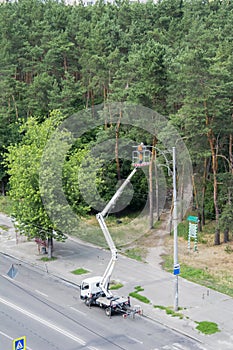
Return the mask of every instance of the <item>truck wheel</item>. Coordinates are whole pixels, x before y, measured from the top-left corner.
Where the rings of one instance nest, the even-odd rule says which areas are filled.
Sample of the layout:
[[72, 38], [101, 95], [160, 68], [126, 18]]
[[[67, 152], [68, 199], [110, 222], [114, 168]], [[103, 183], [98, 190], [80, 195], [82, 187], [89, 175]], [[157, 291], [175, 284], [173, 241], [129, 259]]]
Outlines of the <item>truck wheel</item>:
[[109, 307], [105, 309], [105, 314], [109, 317], [111, 317], [111, 308]]

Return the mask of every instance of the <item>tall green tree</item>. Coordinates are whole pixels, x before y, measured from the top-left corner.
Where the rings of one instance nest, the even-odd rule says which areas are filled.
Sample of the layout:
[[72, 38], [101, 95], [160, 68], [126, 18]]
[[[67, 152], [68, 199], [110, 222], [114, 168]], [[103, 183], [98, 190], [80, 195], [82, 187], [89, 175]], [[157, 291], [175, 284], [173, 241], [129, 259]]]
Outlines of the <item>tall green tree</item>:
[[[22, 124], [21, 131], [24, 134], [21, 143], [9, 146], [6, 161], [10, 178], [9, 182], [10, 188], [9, 194], [12, 199], [12, 215], [16, 218], [20, 230], [31, 239], [35, 237], [48, 240], [49, 248], [51, 248], [53, 237], [57, 240], [65, 240], [65, 233], [70, 233], [78, 227], [74, 227], [75, 216], [78, 213], [84, 213], [89, 209], [88, 205], [83, 206], [78, 195], [78, 185], [76, 180], [78, 168], [85, 153], [84, 151], [67, 156], [67, 164], [64, 165], [64, 173], [63, 179], [59, 179], [59, 173], [55, 172], [63, 168], [63, 164], [59, 163], [63, 156], [64, 151], [70, 150], [72, 139], [72, 135], [64, 131], [59, 133], [58, 137], [52, 140], [51, 153], [44, 155], [44, 151], [48, 142], [52, 136], [52, 134], [64, 118], [59, 112], [54, 112], [42, 123], [38, 123], [36, 118], [29, 118], [26, 124]], [[62, 185], [64, 187], [68, 200], [64, 202], [59, 197], [59, 192], [63, 193]], [[76, 214], [70, 216], [70, 207], [76, 211]], [[49, 166], [52, 162], [55, 166]], [[66, 211], [68, 214], [67, 218], [65, 215]], [[73, 164], [79, 160], [79, 163]]]
[[[218, 195], [218, 182], [219, 160], [224, 150], [221, 146], [228, 133], [232, 131], [231, 104], [231, 90], [232, 82], [227, 67], [223, 64], [221, 56], [221, 44], [222, 34], [217, 23], [217, 15], [215, 26], [212, 25], [210, 30], [209, 22], [213, 23], [212, 16], [207, 17], [206, 21], [201, 23], [197, 20], [193, 22], [182, 48], [181, 52], [176, 58], [174, 62], [179, 83], [182, 84], [182, 92], [179, 103], [181, 107], [175, 117], [175, 119], [179, 116], [179, 123], [182, 127], [184, 131], [184, 135], [190, 140], [190, 148], [193, 155], [193, 160], [197, 163], [204, 160], [203, 177], [206, 181], [206, 168], [207, 164], [206, 159], [210, 157], [211, 171], [211, 176], [213, 184], [213, 200], [215, 212], [216, 227], [215, 244], [220, 244], [219, 217], [220, 217]], [[223, 130], [222, 125], [225, 123], [230, 126], [228, 130]]]

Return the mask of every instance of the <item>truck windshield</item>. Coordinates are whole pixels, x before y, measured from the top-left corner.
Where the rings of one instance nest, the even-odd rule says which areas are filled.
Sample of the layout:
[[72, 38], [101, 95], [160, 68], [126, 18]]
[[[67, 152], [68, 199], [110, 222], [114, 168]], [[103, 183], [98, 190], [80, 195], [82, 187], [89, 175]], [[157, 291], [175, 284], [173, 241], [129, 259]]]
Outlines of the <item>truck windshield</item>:
[[82, 290], [89, 289], [89, 284], [84, 282], [81, 287]]

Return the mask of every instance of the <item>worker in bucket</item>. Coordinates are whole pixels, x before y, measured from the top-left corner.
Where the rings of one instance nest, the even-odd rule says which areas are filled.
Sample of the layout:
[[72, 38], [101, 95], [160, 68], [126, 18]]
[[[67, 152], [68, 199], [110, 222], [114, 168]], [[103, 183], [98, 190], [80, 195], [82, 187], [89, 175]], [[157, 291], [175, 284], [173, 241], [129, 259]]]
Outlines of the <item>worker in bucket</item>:
[[141, 142], [138, 146], [138, 153], [139, 163], [141, 164], [143, 161], [143, 154], [144, 144]]

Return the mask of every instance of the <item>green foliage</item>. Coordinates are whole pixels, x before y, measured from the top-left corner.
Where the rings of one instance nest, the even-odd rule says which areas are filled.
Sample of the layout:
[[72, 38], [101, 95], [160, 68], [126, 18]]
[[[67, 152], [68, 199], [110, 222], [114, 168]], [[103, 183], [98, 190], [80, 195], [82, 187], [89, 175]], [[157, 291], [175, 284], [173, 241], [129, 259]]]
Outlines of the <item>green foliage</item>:
[[233, 249], [230, 245], [226, 245], [225, 249], [223, 250], [228, 254], [229, 254], [233, 253]]
[[[179, 312], [175, 312], [175, 311], [168, 307], [163, 306], [159, 305], [154, 305], [154, 308], [161, 309], [161, 310], [165, 310], [167, 315], [171, 315], [173, 317], [180, 317], [178, 318], [183, 319], [184, 316], [180, 313]], [[183, 309], [179, 307], [179, 310]]]
[[[8, 179], [12, 169], [7, 170], [8, 163], [2, 164], [5, 154], [23, 138], [23, 131], [19, 132], [20, 126], [31, 116], [38, 116], [37, 124], [31, 125], [36, 135], [40, 123], [50, 118], [50, 111], [60, 109], [64, 117], [102, 102], [121, 101], [140, 103], [165, 115], [169, 115], [171, 123], [179, 129], [180, 135], [184, 138], [192, 156], [194, 171], [200, 180], [197, 187], [197, 203], [208, 219], [215, 219], [216, 209], [213, 199], [213, 164], [210, 152], [214, 150], [217, 159], [217, 202], [222, 218], [219, 223], [229, 229], [232, 216], [227, 205], [232, 201], [232, 186], [230, 138], [233, 132], [232, 111], [232, 93], [233, 55], [231, 31], [233, 18], [231, 1], [187, 1], [131, 2], [123, 0], [115, 4], [98, 2], [95, 6], [68, 6], [62, 1], [22, 0], [1, 3], [0, 20], [0, 63], [1, 69], [0, 92], [0, 179], [2, 192], [6, 191]], [[77, 184], [76, 171], [82, 172], [82, 157], [86, 157], [89, 149], [100, 141], [115, 137], [116, 126], [107, 121], [104, 127], [95, 128], [77, 141], [75, 148], [64, 166], [64, 190], [69, 204], [75, 212], [84, 215], [90, 209], [95, 210], [100, 198], [107, 201], [112, 195], [118, 180], [115, 159], [105, 163], [99, 173], [95, 184], [100, 196], [89, 205], [81, 197], [80, 189], [76, 185], [73, 192], [69, 190], [73, 183]], [[41, 155], [44, 139], [48, 136], [45, 132], [41, 141], [24, 144], [24, 158], [28, 152], [33, 158], [31, 165], [24, 160], [24, 167], [34, 168], [33, 175], [28, 181], [27, 198], [30, 194], [33, 203], [41, 201], [33, 189], [36, 182], [37, 162]], [[135, 186], [134, 196], [128, 208], [133, 211], [141, 209], [146, 204], [148, 188], [146, 177], [138, 172], [132, 182]], [[141, 138], [151, 144], [151, 135], [147, 135], [140, 128], [120, 126], [120, 137], [138, 142]], [[94, 183], [94, 172], [90, 174], [89, 183], [83, 172], [81, 178], [83, 189]], [[130, 162], [120, 161], [121, 177], [129, 173]], [[35, 217], [40, 215], [33, 205], [27, 211], [35, 212], [34, 223], [47, 228], [49, 223], [39, 222]], [[54, 194], [50, 190], [51, 206], [54, 205]], [[29, 202], [21, 201], [21, 205], [25, 210]], [[19, 175], [25, 176], [20, 166]], [[12, 179], [10, 186], [15, 186]], [[52, 180], [51, 173], [48, 180]]]
[[142, 261], [142, 255], [141, 257], [142, 252], [140, 248], [133, 248], [131, 249], [127, 249], [125, 252], [126, 256], [127, 256], [132, 259], [134, 259], [138, 261]]
[[195, 322], [199, 325], [196, 328], [196, 329], [205, 334], [210, 334], [208, 335], [213, 334], [219, 332], [220, 332], [220, 331], [217, 324], [213, 322], [206, 321], [202, 321], [200, 322]]
[[189, 225], [188, 221], [185, 220], [178, 224], [178, 233], [179, 237], [183, 237], [186, 240], [188, 240], [188, 237]]
[[111, 281], [110, 286], [110, 288], [108, 289], [113, 290], [117, 290], [123, 287], [123, 284], [115, 281]]
[[145, 290], [140, 286], [136, 286], [135, 288], [136, 292], [140, 292]]
[[83, 268], [79, 268], [70, 272], [76, 275], [80, 275], [89, 273], [90, 271], [87, 270]]
[[39, 260], [42, 260], [44, 262], [54, 261], [57, 260], [57, 257], [50, 257], [52, 258], [47, 257], [43, 257]]
[[150, 304], [150, 300], [146, 297], [139, 294], [139, 292], [144, 290], [145, 289], [141, 288], [141, 286], [136, 286], [135, 289], [137, 291], [129, 293], [130, 296], [136, 299], [137, 299], [142, 302], [146, 304]]
[[223, 230], [228, 229], [232, 230], [233, 214], [233, 209], [232, 204], [226, 204], [224, 207], [220, 217], [219, 224], [220, 229]]
[[[18, 228], [22, 232], [30, 237], [39, 237], [42, 239], [52, 237], [58, 240], [65, 240], [65, 235], [64, 226], [71, 233], [74, 227], [73, 220], [73, 215], [65, 214], [69, 208], [68, 204], [60, 201], [59, 192], [62, 190], [59, 175], [59, 170], [64, 159], [62, 158], [69, 148], [72, 141], [70, 134], [66, 131], [53, 134], [53, 138], [50, 142], [45, 151], [45, 147], [55, 128], [60, 124], [64, 117], [58, 111], [54, 111], [44, 122], [39, 123], [37, 119], [32, 117], [28, 119], [26, 123], [21, 126], [21, 130], [24, 134], [21, 143], [9, 146], [5, 162], [8, 167], [10, 189], [9, 193], [12, 205], [11, 210], [12, 216], [16, 218]], [[90, 208], [82, 204], [79, 193], [77, 177], [77, 173], [82, 160], [86, 153], [83, 149], [80, 153], [77, 149], [65, 162], [63, 175], [64, 187], [71, 205], [77, 213], [84, 213]], [[53, 215], [52, 221], [50, 215], [52, 211]]]
[[8, 231], [9, 229], [9, 227], [4, 225], [0, 225], [0, 229], [2, 229], [4, 231]]
[[0, 196], [0, 212], [4, 213], [5, 214], [10, 215], [11, 213], [11, 202], [9, 196]]

